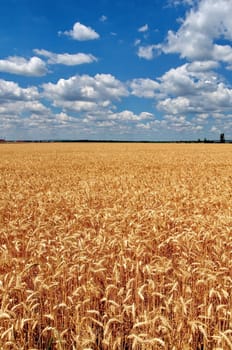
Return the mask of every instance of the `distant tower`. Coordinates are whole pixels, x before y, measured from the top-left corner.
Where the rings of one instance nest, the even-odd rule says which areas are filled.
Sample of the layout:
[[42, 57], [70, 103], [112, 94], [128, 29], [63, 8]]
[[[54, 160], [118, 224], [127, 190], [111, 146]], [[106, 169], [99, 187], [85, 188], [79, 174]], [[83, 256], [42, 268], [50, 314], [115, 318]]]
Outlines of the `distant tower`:
[[221, 133], [220, 136], [220, 143], [225, 143], [225, 138], [224, 133]]

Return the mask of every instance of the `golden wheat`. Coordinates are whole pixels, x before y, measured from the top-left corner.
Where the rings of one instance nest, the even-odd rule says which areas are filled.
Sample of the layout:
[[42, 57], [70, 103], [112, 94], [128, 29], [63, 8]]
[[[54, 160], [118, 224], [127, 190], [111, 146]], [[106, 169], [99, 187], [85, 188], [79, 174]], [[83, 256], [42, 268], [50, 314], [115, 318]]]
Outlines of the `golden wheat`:
[[0, 349], [49, 350], [220, 350], [232, 350], [232, 145], [172, 144], [80, 144], [3, 144], [0, 149]]

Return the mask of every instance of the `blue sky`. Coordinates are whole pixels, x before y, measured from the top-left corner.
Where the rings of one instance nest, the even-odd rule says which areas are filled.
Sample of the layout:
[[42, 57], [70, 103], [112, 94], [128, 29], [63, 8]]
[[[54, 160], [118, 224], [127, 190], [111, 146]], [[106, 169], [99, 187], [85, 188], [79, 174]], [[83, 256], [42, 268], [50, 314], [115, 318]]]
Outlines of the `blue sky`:
[[117, 1], [101, 0], [0, 0], [0, 138], [15, 139], [83, 139], [165, 140], [218, 139], [220, 133], [224, 132], [227, 139], [232, 139], [232, 0], [121, 0]]

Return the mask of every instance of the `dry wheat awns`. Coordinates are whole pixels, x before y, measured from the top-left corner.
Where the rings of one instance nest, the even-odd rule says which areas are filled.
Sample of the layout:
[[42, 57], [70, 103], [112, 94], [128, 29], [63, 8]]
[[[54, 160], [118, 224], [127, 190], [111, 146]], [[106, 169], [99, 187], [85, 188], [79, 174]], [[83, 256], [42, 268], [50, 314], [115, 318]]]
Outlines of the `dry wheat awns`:
[[7, 350], [161, 350], [232, 350], [232, 145], [124, 144], [16, 144], [0, 146], [0, 350]]

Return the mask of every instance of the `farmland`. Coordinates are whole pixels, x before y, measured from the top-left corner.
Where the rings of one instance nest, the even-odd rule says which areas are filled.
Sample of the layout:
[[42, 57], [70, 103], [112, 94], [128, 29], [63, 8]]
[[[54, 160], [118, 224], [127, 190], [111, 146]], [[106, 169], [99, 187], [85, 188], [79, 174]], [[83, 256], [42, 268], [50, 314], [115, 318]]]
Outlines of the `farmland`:
[[232, 348], [232, 145], [196, 144], [58, 144], [5, 144], [0, 147], [0, 349], [115, 350], [228, 350]]

